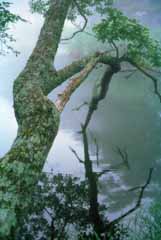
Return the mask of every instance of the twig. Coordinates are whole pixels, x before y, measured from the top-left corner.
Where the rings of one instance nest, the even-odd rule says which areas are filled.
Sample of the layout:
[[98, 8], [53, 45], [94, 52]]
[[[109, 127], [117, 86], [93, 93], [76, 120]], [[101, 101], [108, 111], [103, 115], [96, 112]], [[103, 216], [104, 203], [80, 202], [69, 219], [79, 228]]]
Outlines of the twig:
[[[84, 30], [83, 33], [84, 33], [94, 38], [96, 38], [95, 35], [89, 32]], [[80, 30], [81, 27], [74, 22], [71, 23], [76, 27], [76, 28]]]
[[84, 162], [79, 156], [75, 150], [71, 147], [69, 147], [73, 154], [75, 155], [79, 162], [84, 164]]
[[154, 93], [158, 96], [160, 103], [161, 101], [161, 95], [158, 89], [158, 82], [159, 80], [153, 76], [141, 67], [136, 63], [130, 59], [128, 58], [126, 58], [125, 61], [129, 62], [131, 64], [135, 67], [146, 76], [152, 80], [154, 87]]
[[52, 220], [53, 219], [53, 215], [49, 212], [47, 208], [44, 208], [44, 210], [48, 215], [51, 219]]
[[61, 41], [67, 41], [72, 39], [79, 33], [83, 32], [85, 29], [87, 25], [88, 21], [87, 17], [85, 15], [82, 11], [80, 6], [79, 5], [76, 0], [73, 0], [73, 1], [76, 6], [78, 11], [83, 18], [85, 22], [84, 23], [83, 27], [77, 31], [73, 33], [71, 37], [67, 38], [61, 39]]
[[99, 146], [97, 141], [95, 137], [95, 141], [94, 139], [95, 143], [96, 149], [96, 158], [97, 166], [99, 166], [99, 154], [100, 156], [99, 151]]
[[119, 59], [119, 49], [113, 40], [112, 42], [111, 40], [111, 45], [113, 46], [116, 51], [116, 58]]
[[106, 173], [113, 172], [115, 170], [113, 169], [106, 169], [98, 173], [96, 173], [98, 178], [99, 178], [106, 174]]
[[128, 154], [125, 148], [124, 150], [117, 146], [116, 145], [116, 149], [114, 151], [120, 156], [122, 160], [124, 165], [129, 169], [130, 169], [130, 165], [128, 159]]
[[72, 111], [78, 111], [83, 107], [89, 104], [89, 103], [85, 101], [85, 102], [80, 105], [77, 107], [72, 109]]
[[97, 166], [99, 166], [99, 162], [100, 158], [99, 160], [100, 152], [100, 151], [98, 143], [96, 138], [92, 132], [90, 132], [91, 138], [93, 139], [95, 147], [95, 152], [96, 162]]
[[107, 173], [117, 171], [125, 164], [121, 162], [121, 163], [111, 166], [110, 165], [110, 169], [106, 169], [101, 171], [102, 172], [97, 173], [97, 177], [101, 177]]

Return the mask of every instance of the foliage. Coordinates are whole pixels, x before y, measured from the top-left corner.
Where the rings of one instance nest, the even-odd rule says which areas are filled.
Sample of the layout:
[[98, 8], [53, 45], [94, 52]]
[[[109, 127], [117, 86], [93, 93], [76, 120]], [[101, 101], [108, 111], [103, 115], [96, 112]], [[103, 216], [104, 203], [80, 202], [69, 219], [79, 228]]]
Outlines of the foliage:
[[21, 226], [17, 234], [17, 239], [25, 239], [37, 239], [38, 236], [42, 235], [42, 239], [50, 239], [53, 230], [55, 235], [58, 239], [67, 239], [68, 236], [67, 232], [70, 232], [70, 228], [74, 229], [78, 231], [84, 231], [88, 225], [88, 203], [86, 181], [81, 181], [77, 178], [69, 175], [65, 175], [59, 174], [55, 176], [52, 174], [43, 174], [39, 183], [34, 193], [29, 213], [27, 218]]
[[25, 21], [19, 16], [14, 14], [9, 11], [9, 6], [10, 8], [11, 3], [4, 1], [0, 3], [0, 43], [1, 45], [0, 54], [5, 54], [6, 51], [12, 51], [16, 53], [17, 54], [18, 52], [13, 49], [10, 45], [10, 42], [16, 41], [15, 40], [12, 35], [11, 36], [8, 32], [10, 23], [15, 23], [20, 20], [21, 20]]
[[45, 15], [46, 11], [47, 12], [49, 5], [49, 0], [31, 0], [30, 3], [30, 5], [32, 12], [36, 12], [41, 14], [44, 15]]
[[[19, 222], [19, 228], [14, 234], [14, 239], [17, 240], [21, 239], [22, 240], [32, 240], [37, 239], [41, 240], [50, 239], [54, 235], [55, 239], [77, 239], [84, 240], [99, 239], [97, 235], [94, 231], [89, 219], [89, 207], [88, 190], [88, 186], [86, 181], [82, 181], [78, 178], [70, 175], [64, 175], [60, 174], [56, 175], [43, 173], [39, 182], [36, 188], [34, 188], [34, 192], [27, 217]], [[109, 240], [123, 240], [127, 233], [126, 229], [120, 224], [116, 224], [111, 230], [108, 236]], [[100, 211], [104, 211], [106, 208], [100, 205]]]
[[[0, 219], [7, 219], [3, 227], [3, 233], [6, 232], [5, 226], [8, 227], [16, 225], [16, 217], [13, 208], [17, 209], [16, 214], [20, 213], [25, 216], [25, 205], [30, 206], [30, 210], [27, 214], [27, 218], [23, 220], [23, 215], [20, 222], [20, 228], [14, 232], [14, 239], [36, 239], [41, 236], [41, 239], [50, 238], [52, 233], [58, 238], [67, 239], [69, 231], [73, 228], [83, 234], [86, 239], [89, 239], [87, 231], [92, 229], [88, 218], [89, 204], [88, 194], [86, 182], [80, 182], [79, 179], [68, 176], [63, 177], [60, 173], [58, 176], [44, 175], [38, 185], [33, 187], [34, 182], [33, 180], [35, 173], [39, 173], [41, 168], [38, 163], [39, 159], [46, 160], [41, 157], [41, 151], [36, 151], [39, 149], [41, 140], [42, 140], [46, 155], [48, 148], [46, 148], [47, 142], [51, 135], [48, 135], [48, 131], [55, 133], [55, 129], [50, 126], [53, 126], [50, 116], [47, 123], [43, 123], [40, 127], [41, 131], [36, 129], [36, 139], [33, 137], [28, 140], [28, 136], [32, 135], [32, 131], [28, 129], [29, 117], [29, 113], [32, 112], [34, 124], [40, 122], [40, 114], [42, 120], [49, 116], [49, 112], [53, 116], [54, 111], [44, 95], [40, 95], [41, 85], [28, 105], [28, 101], [31, 95], [26, 91], [35, 90], [35, 75], [42, 75], [49, 80], [49, 71], [45, 71], [47, 75], [40, 74], [44, 71], [37, 70], [35, 74], [31, 74], [36, 62], [36, 66], [42, 66], [37, 64], [39, 56], [44, 63], [44, 58], [41, 50], [47, 49], [41, 43], [36, 49], [38, 51], [32, 55], [31, 68], [27, 68], [31, 71], [25, 70], [23, 77], [18, 82], [18, 88], [24, 87], [20, 95], [16, 91], [16, 99], [18, 108], [17, 117], [19, 112], [22, 116], [17, 119], [22, 121], [27, 128], [22, 127], [22, 138], [18, 135], [19, 139], [12, 150], [11, 158], [8, 157], [7, 161], [2, 161], [1, 167], [2, 177], [0, 182], [1, 188], [7, 190], [8, 192], [1, 191], [1, 202], [5, 203], [0, 211]], [[136, 22], [136, 20], [130, 20], [119, 11], [115, 9], [107, 9], [108, 17], [94, 28], [97, 38], [103, 42], [109, 42], [115, 46], [114, 42], [126, 41], [127, 49], [126, 56], [137, 62], [146, 64], [148, 60], [150, 65], [160, 66], [161, 51], [157, 42], [152, 40], [148, 30]], [[106, 11], [101, 11], [101, 5], [103, 2], [99, 0], [87, 0], [79, 1], [81, 12], [90, 16], [90, 9], [95, 6], [102, 15]], [[48, 7], [48, 1], [33, 0], [31, 4], [34, 10], [45, 14]], [[121, 239], [122, 230], [117, 226], [112, 235], [115, 240]], [[68, 18], [72, 20], [77, 16], [73, 4]], [[12, 22], [16, 22], [19, 18], [7, 20], [4, 26], [4, 32], [9, 29], [7, 23]], [[32, 196], [32, 203], [28, 198], [28, 192], [35, 192]], [[22, 111], [22, 99], [25, 104], [23, 106], [27, 106], [27, 110]], [[18, 199], [15, 197], [16, 187], [20, 193]], [[23, 81], [30, 78], [29, 83], [24, 86]], [[44, 100], [46, 104], [44, 108], [39, 107]], [[58, 120], [54, 115], [54, 123]], [[49, 29], [47, 29], [46, 33], [50, 33]], [[38, 83], [36, 77], [36, 89]], [[28, 152], [31, 148], [31, 156]], [[21, 165], [21, 159], [25, 162]], [[47, 50], [45, 56], [49, 55]], [[30, 159], [32, 163], [27, 164]], [[46, 132], [45, 124], [48, 127]], [[59, 41], [60, 37], [54, 41]], [[118, 231], [118, 236], [114, 236]], [[28, 74], [26, 79], [24, 75]], [[27, 119], [23, 119], [25, 115]], [[10, 207], [11, 211], [7, 211]], [[94, 236], [92, 231], [91, 235]], [[37, 107], [36, 103], [39, 103]], [[23, 147], [27, 145], [27, 148]]]
[[140, 24], [134, 19], [130, 19], [126, 16], [120, 11], [114, 8], [107, 8], [107, 17], [100, 22], [102, 23], [97, 24], [93, 29], [96, 34], [97, 39], [103, 42], [107, 42], [113, 44], [114, 42], [119, 43], [124, 43], [125, 47], [125, 55], [129, 58], [138, 63], [144, 65], [157, 66], [155, 67], [161, 66], [161, 46], [158, 41], [152, 39], [150, 35], [149, 29], [144, 26]]
[[[68, 19], [73, 20], [80, 14], [77, 8], [76, 9], [75, 1], [80, 7], [81, 13], [87, 16], [92, 15], [96, 10], [99, 14], [103, 14], [109, 6], [110, 5], [113, 3], [113, 0], [77, 0], [73, 0], [71, 4], [70, 10], [69, 12]], [[44, 15], [48, 9], [50, 1], [48, 0], [31, 0], [30, 3], [31, 8], [33, 12], [37, 12]]]

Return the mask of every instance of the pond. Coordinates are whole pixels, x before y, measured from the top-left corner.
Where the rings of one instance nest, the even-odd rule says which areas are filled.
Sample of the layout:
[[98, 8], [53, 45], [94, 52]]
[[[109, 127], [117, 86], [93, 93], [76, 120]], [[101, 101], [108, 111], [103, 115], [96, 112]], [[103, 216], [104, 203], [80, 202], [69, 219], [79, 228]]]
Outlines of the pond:
[[[99, 105], [99, 109], [95, 112], [90, 125], [89, 130], [91, 150], [91, 154], [94, 155], [95, 149], [92, 136], [96, 137], [100, 152], [99, 168], [103, 169], [120, 163], [121, 159], [115, 150], [117, 146], [127, 151], [129, 167], [124, 166], [109, 174], [101, 180], [100, 184], [101, 200], [109, 205], [110, 217], [113, 218], [120, 211], [132, 204], [136, 196], [134, 193], [126, 193], [129, 187], [136, 186], [143, 184], [146, 180], [150, 166], [155, 168], [153, 176], [153, 180], [145, 196], [145, 204], [154, 199], [160, 197], [160, 191], [159, 186], [161, 182], [161, 163], [160, 159], [161, 153], [161, 109], [160, 104], [156, 96], [154, 95], [152, 82], [141, 74], [137, 72], [130, 77], [128, 72], [122, 72], [114, 76], [108, 93], [105, 99]], [[26, 24], [18, 24], [13, 31], [17, 40], [16, 48], [21, 51], [21, 55], [17, 58], [11, 55], [5, 57], [1, 57], [0, 68], [1, 83], [0, 92], [0, 140], [1, 146], [0, 153], [0, 157], [8, 151], [16, 134], [17, 127], [12, 106], [12, 88], [13, 80], [23, 68], [27, 59], [31, 52], [42, 24], [42, 18], [36, 15], [32, 16], [29, 12], [27, 1], [23, 1], [18, 0], [14, 6], [15, 11], [23, 14], [30, 22]], [[104, 69], [101, 67], [91, 73], [87, 80], [80, 86], [78, 90], [74, 93], [61, 116], [61, 124], [58, 135], [54, 143], [44, 167], [47, 172], [52, 169], [56, 172], [71, 173], [78, 176], [83, 176], [84, 170], [71, 151], [69, 147], [74, 148], [83, 158], [83, 148], [81, 136], [79, 133], [80, 125], [83, 121], [86, 115], [87, 107], [83, 106], [78, 112], [73, 109], [90, 99], [93, 84], [101, 75]], [[127, 0], [121, 1], [116, 1], [116, 5], [122, 9], [129, 15], [137, 18], [150, 27], [154, 35], [159, 37], [159, 31], [158, 29], [161, 25], [161, 5], [160, 1], [145, 0], [141, 2], [137, 0], [133, 3]], [[80, 45], [79, 51], [70, 51], [70, 46], [65, 44], [60, 46], [57, 58], [55, 63], [57, 68], [62, 67], [78, 57], [89, 48], [89, 42], [85, 41], [84, 46]], [[61, 86], [50, 94], [50, 99], [55, 100], [58, 93], [61, 92], [64, 86]], [[72, 26], [67, 21], [66, 28], [67, 35], [71, 30]], [[74, 43], [80, 44], [79, 36]], [[91, 18], [91, 23], [95, 21], [95, 18]]]

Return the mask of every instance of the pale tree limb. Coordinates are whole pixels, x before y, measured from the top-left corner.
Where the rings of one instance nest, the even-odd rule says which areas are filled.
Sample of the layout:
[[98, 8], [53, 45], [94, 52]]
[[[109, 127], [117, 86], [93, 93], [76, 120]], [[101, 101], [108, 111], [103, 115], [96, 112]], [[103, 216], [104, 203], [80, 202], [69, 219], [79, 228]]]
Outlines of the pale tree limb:
[[[50, 86], [48, 92], [49, 93], [55, 88], [65, 81], [66, 80], [72, 77], [76, 74], [83, 70], [87, 65], [89, 62], [95, 60], [93, 59], [98, 57], [98, 62], [102, 62], [102, 58], [104, 58], [104, 64], [111, 64], [111, 59], [113, 58], [109, 56], [111, 50], [108, 51], [100, 52], [96, 52], [90, 56], [85, 57], [81, 59], [75, 61], [61, 69], [57, 71], [56, 71], [55, 75], [51, 74], [52, 82], [51, 80]], [[50, 72], [49, 73], [50, 75]]]
[[56, 107], [60, 113], [61, 112], [62, 112], [65, 106], [69, 100], [72, 93], [76, 90], [89, 74], [91, 72], [98, 62], [99, 57], [95, 57], [91, 59], [91, 60], [86, 66], [79, 74], [74, 77], [70, 79], [68, 84], [64, 91], [60, 94], [59, 93], [58, 98], [55, 103]]
[[54, 87], [50, 90], [52, 90], [57, 86], [64, 82], [66, 80], [70, 78], [74, 75], [78, 73], [83, 70], [91, 59], [95, 57], [96, 54], [93, 54], [93, 55], [82, 58], [78, 60], [74, 61], [70, 64], [66, 66], [59, 70], [57, 70], [56, 74], [57, 74], [55, 79], [53, 80], [56, 81], [56, 86], [52, 86]]
[[[84, 67], [85, 62], [89, 59], [89, 61], [83, 69], [75, 76], [70, 79], [64, 91], [58, 95], [58, 98], [55, 103], [56, 107], [60, 113], [62, 111], [69, 100], [71, 95], [80, 85], [89, 74], [95, 67], [98, 63], [103, 61], [103, 63], [108, 65], [99, 85], [100, 86], [96, 86], [97, 90], [96, 88], [97, 93], [94, 93], [92, 100], [90, 103], [89, 111], [87, 117], [85, 125], [88, 125], [88, 121], [90, 121], [91, 116], [93, 112], [94, 111], [95, 111], [100, 100], [102, 100], [105, 96], [107, 91], [113, 74], [117, 72], [117, 71], [121, 69], [117, 66], [120, 64], [114, 64], [114, 58], [109, 56], [108, 55], [108, 51], [106, 51], [101, 53], [99, 52], [94, 54], [91, 58], [84, 58], [86, 59], [80, 60], [82, 62]], [[72, 64], [63, 69], [58, 72], [58, 79], [60, 78], [69, 77], [69, 76], [74, 73], [72, 72], [77, 70], [77, 67], [80, 62], [78, 61], [78, 62]]]

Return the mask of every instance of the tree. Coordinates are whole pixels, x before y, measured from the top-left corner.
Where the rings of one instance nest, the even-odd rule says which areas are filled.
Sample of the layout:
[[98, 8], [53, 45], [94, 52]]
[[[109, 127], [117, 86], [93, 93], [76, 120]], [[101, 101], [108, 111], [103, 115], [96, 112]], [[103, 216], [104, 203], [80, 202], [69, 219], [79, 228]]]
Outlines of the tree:
[[9, 51], [11, 51], [15, 53], [16, 54], [18, 54], [18, 52], [13, 49], [10, 45], [11, 42], [15, 41], [15, 40], [12, 35], [8, 34], [9, 26], [10, 24], [15, 23], [20, 20], [22, 21], [26, 21], [20, 17], [21, 16], [16, 15], [9, 11], [9, 8], [10, 6], [12, 4], [6, 1], [4, 1], [0, 3], [0, 41], [1, 45], [0, 54], [4, 54]]
[[21, 224], [17, 230], [17, 234], [15, 235], [15, 239], [40, 239], [39, 235], [42, 236], [41, 239], [70, 239], [71, 231], [69, 231], [72, 226], [75, 231], [80, 232], [86, 231], [89, 224], [88, 217], [88, 207], [87, 186], [85, 181], [80, 181], [79, 178], [61, 174], [55, 175], [53, 173], [47, 174], [43, 173], [32, 197], [33, 203], [31, 207], [27, 217]]
[[[32, 203], [32, 195], [35, 187], [52, 144], [57, 134], [60, 119], [60, 115], [65, 105], [69, 100], [72, 93], [82, 82], [99, 62], [107, 65], [106, 72], [97, 87], [90, 105], [88, 115], [85, 123], [83, 127], [86, 128], [91, 118], [92, 114], [96, 109], [99, 101], [104, 98], [106, 94], [113, 75], [121, 70], [121, 64], [124, 60], [136, 67], [140, 70], [147, 76], [151, 78], [154, 84], [156, 94], [160, 98], [157, 80], [150, 73], [145, 70], [145, 67], [156, 67], [160, 66], [160, 62], [161, 50], [158, 43], [152, 40], [147, 29], [143, 27], [134, 20], [130, 20], [117, 10], [107, 8], [109, 1], [93, 0], [76, 1], [76, 0], [54, 0], [50, 1], [33, 1], [40, 11], [45, 6], [43, 13], [45, 17], [45, 21], [40, 33], [39, 39], [24, 69], [20, 74], [15, 81], [13, 90], [15, 115], [18, 123], [18, 133], [10, 151], [1, 159], [0, 169], [1, 173], [0, 186], [0, 235], [1, 239], [14, 239], [15, 230], [21, 223], [27, 214], [29, 207]], [[84, 17], [86, 26], [88, 16], [94, 8], [102, 14], [106, 13], [108, 21], [105, 19], [99, 24], [95, 28], [96, 35], [99, 40], [109, 42], [113, 47], [116, 53], [116, 56], [107, 52], [93, 54], [75, 62], [61, 70], [57, 71], [53, 67], [53, 62], [59, 45], [64, 24], [66, 18], [74, 20], [78, 13]], [[46, 97], [50, 92], [68, 78], [71, 78], [64, 92], [60, 95], [55, 105]], [[120, 55], [119, 47], [115, 41], [123, 41], [127, 42], [127, 51]], [[146, 43], [143, 49], [142, 37]], [[125, 30], [125, 34], [121, 33]]]

